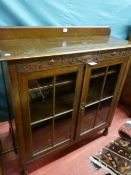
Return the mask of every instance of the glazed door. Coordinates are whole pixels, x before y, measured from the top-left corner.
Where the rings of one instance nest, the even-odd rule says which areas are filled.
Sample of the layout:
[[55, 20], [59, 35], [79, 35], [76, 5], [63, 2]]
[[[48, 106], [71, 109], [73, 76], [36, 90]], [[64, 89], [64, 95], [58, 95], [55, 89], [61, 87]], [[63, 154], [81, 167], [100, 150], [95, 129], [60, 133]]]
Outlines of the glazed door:
[[86, 69], [85, 71], [83, 87], [81, 101], [79, 114], [78, 127], [77, 134], [78, 138], [82, 137], [95, 129], [99, 128], [106, 125], [109, 119], [111, 110], [113, 109], [113, 101], [115, 101], [114, 95], [115, 96], [118, 90], [120, 83], [121, 78], [122, 80], [121, 74], [125, 67], [124, 66], [123, 62], [115, 63], [114, 64], [110, 63], [102, 62], [104, 63], [99, 63], [94, 66], [86, 65]]
[[70, 144], [74, 139], [74, 133], [75, 129], [76, 117], [78, 106], [78, 100], [80, 97], [80, 91], [82, 83], [82, 79], [83, 67], [81, 66], [74, 66], [66, 68], [59, 68], [51, 70], [29, 74], [23, 77], [23, 81], [21, 75], [21, 82], [24, 82], [24, 87], [21, 83], [21, 97], [23, 105], [23, 115], [24, 125], [23, 127], [25, 131], [25, 137], [26, 151], [28, 155], [28, 158], [30, 158], [44, 152], [54, 149], [63, 145]]

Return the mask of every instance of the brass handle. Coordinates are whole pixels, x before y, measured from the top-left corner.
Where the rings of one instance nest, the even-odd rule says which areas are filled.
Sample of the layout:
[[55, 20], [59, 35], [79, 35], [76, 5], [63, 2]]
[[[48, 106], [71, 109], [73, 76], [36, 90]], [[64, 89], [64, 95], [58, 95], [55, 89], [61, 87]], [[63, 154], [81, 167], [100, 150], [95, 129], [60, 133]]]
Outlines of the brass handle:
[[81, 108], [80, 108], [83, 113], [85, 110], [85, 106], [83, 102], [81, 105]]

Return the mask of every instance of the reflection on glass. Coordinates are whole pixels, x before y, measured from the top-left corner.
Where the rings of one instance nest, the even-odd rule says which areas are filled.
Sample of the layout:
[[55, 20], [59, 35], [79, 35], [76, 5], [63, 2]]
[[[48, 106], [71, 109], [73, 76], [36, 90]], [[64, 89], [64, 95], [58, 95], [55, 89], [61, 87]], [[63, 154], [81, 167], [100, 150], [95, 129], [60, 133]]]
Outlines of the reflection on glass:
[[52, 83], [53, 79], [52, 77], [50, 78], [45, 78], [37, 80], [30, 80], [29, 83], [29, 89], [30, 107], [30, 112], [31, 122], [34, 122], [42, 119], [53, 115], [53, 87]]
[[89, 132], [87, 131], [91, 129], [94, 127], [95, 118], [97, 113], [98, 104], [94, 104], [96, 105], [92, 105], [88, 107], [87, 107], [83, 113], [82, 115], [81, 113], [81, 128], [80, 132], [81, 134], [85, 132]]
[[40, 151], [43, 149], [50, 147], [52, 142], [52, 119], [48, 120], [47, 120], [41, 123], [34, 126], [32, 126], [32, 138], [33, 152]]
[[99, 109], [97, 113], [96, 121], [95, 122], [95, 126], [105, 123], [107, 119], [109, 112], [111, 104], [112, 99], [108, 100], [105, 101], [100, 103]]
[[72, 113], [67, 113], [69, 114], [65, 114], [55, 118], [54, 121], [54, 144], [56, 144], [71, 138], [71, 134], [72, 118]]

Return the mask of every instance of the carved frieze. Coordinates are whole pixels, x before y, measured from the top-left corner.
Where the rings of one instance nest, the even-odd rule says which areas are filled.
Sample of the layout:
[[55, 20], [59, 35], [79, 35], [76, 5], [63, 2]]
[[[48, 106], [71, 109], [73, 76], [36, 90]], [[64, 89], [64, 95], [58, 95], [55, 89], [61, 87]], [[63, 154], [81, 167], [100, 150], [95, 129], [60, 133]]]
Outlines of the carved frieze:
[[121, 49], [117, 50], [107, 51], [102, 51], [101, 54], [101, 59], [103, 60], [109, 58], [114, 58], [121, 57], [125, 57], [129, 56], [129, 50], [128, 49], [122, 50], [124, 49], [120, 50]]
[[29, 60], [22, 60], [15, 62], [15, 64], [14, 65], [18, 72], [25, 73], [37, 71], [41, 71], [42, 70], [54, 68], [54, 67], [67, 66], [78, 64], [83, 64], [89, 61], [94, 61], [99, 62], [101, 61], [110, 59], [120, 57], [126, 57], [130, 55], [131, 55], [131, 50], [127, 49], [121, 49], [117, 50], [100, 51], [89, 53], [82, 53], [72, 54], [68, 55], [54, 56], [39, 58], [33, 58]]
[[67, 56], [69, 55], [63, 56], [63, 55], [61, 56], [52, 56], [48, 58], [44, 59], [46, 58], [35, 59], [37, 60], [35, 62], [32, 58], [32, 60], [23, 62], [23, 61], [18, 64], [15, 65], [15, 67], [19, 73], [20, 72], [24, 73], [38, 71], [48, 69], [55, 68], [53, 67], [68, 66], [73, 64], [78, 64], [81, 62], [79, 61], [77, 56]]

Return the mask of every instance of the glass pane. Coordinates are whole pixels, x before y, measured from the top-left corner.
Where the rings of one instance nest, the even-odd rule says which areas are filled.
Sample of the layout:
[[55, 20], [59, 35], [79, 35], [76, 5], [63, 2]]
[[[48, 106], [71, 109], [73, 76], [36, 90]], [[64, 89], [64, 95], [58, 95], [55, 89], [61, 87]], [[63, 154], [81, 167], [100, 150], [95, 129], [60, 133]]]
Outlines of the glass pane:
[[97, 101], [100, 100], [102, 88], [104, 77], [97, 77], [99, 78], [94, 78], [90, 80], [89, 91], [88, 90], [87, 104], [89, 104]]
[[76, 73], [72, 73], [68, 74], [65, 74], [57, 76], [56, 81], [56, 83], [63, 83], [63, 84], [70, 81], [70, 82], [75, 81], [76, 77]]
[[108, 73], [104, 89], [103, 93], [102, 98], [108, 97], [114, 95], [115, 88], [117, 83], [117, 81], [119, 74], [121, 66], [121, 64], [117, 64], [119, 65], [115, 65], [109, 66]]
[[101, 124], [105, 122], [106, 122], [106, 120], [108, 116], [111, 104], [112, 100], [113, 99], [109, 99], [109, 100], [104, 101], [100, 103], [100, 106], [98, 111], [96, 120], [95, 125], [96, 126]]
[[[57, 77], [56, 86], [55, 99], [55, 112], [56, 114], [69, 110], [73, 108], [73, 105], [75, 93], [76, 77], [76, 73], [63, 75]], [[59, 82], [61, 82], [61, 85], [57, 84]]]
[[52, 140], [52, 118], [51, 120], [47, 120], [43, 122], [42, 122], [39, 124], [32, 126], [32, 138], [33, 152], [37, 152], [47, 148], [51, 146]]
[[73, 112], [69, 113], [59, 116], [54, 119], [54, 144], [56, 144], [64, 141], [71, 138], [71, 134], [72, 120], [72, 113]]
[[94, 127], [95, 119], [97, 112], [98, 104], [94, 104], [96, 105], [92, 105], [86, 108], [85, 111], [86, 112], [82, 112], [81, 119], [81, 127], [80, 132], [81, 134], [93, 128]]
[[105, 73], [106, 69], [106, 67], [102, 67], [102, 68], [93, 69], [91, 73], [91, 75], [99, 75], [103, 73]]
[[112, 71], [117, 72], [119, 72], [121, 65], [122, 64], [119, 64], [115, 65], [109, 66], [109, 68], [108, 72]]
[[115, 74], [107, 75], [107, 77], [104, 89], [102, 97], [103, 98], [107, 97], [115, 95], [114, 94], [115, 88], [117, 83], [118, 75], [116, 72]]
[[29, 83], [29, 89], [30, 107], [30, 112], [31, 122], [35, 122], [47, 117], [54, 115], [53, 114], [53, 83], [52, 84], [53, 79], [52, 76], [51, 78], [46, 78], [35, 80], [30, 80]]

